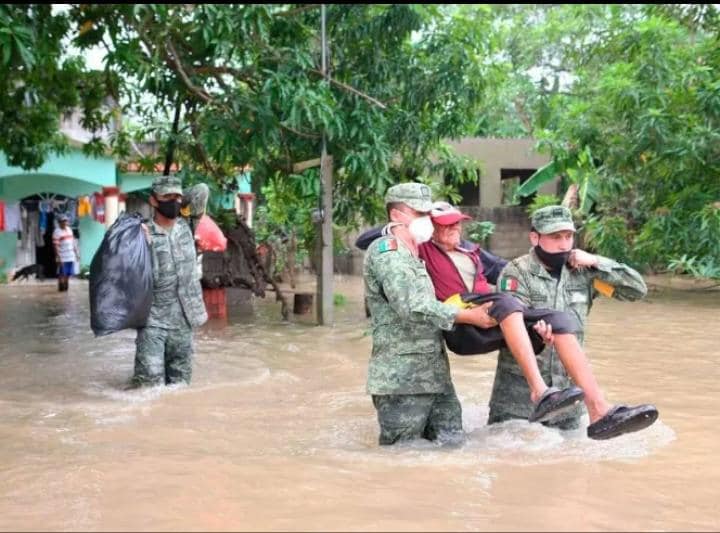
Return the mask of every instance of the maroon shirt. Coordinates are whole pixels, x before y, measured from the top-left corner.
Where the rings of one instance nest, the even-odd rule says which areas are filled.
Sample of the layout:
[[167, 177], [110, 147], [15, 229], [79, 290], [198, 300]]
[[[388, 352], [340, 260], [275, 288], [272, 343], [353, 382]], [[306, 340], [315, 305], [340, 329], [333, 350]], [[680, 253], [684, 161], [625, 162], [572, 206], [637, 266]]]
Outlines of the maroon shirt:
[[[430, 241], [418, 246], [419, 257], [425, 262], [426, 269], [434, 285], [436, 297], [442, 302], [454, 294], [469, 292], [459, 271], [448, 254], [438, 245]], [[479, 245], [473, 247], [467, 247], [459, 246], [454, 250], [465, 254], [472, 260], [476, 267], [476, 271], [472, 293], [485, 294], [492, 292], [483, 271], [483, 264], [480, 258]]]

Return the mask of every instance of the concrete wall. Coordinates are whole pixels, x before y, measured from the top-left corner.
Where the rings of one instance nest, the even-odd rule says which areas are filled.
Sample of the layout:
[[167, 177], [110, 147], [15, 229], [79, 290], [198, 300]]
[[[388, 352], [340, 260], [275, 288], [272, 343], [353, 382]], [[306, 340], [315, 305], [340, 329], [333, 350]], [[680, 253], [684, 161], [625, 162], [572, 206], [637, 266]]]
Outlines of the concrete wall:
[[464, 207], [463, 211], [477, 221], [491, 221], [496, 225], [493, 233], [483, 247], [496, 255], [508, 259], [512, 259], [528, 252], [531, 246], [529, 240], [529, 230], [530, 226], [529, 219], [524, 207], [516, 206], [508, 206], [504, 207], [487, 208], [479, 207]]
[[89, 267], [91, 262], [105, 235], [105, 225], [92, 219], [92, 217], [81, 217], [78, 224], [80, 263], [81, 267]]
[[[474, 158], [481, 163], [481, 173], [479, 191], [479, 207], [496, 207], [501, 205], [502, 196], [501, 175], [501, 169], [538, 169], [549, 162], [549, 157], [537, 153], [534, 149], [536, 141], [530, 138], [518, 139], [466, 138], [457, 141], [449, 141], [448, 143], [458, 154]], [[551, 182], [542, 187], [540, 191], [543, 194], [556, 194], [557, 182]]]
[[15, 268], [16, 256], [17, 232], [0, 232], [0, 272], [7, 272]]

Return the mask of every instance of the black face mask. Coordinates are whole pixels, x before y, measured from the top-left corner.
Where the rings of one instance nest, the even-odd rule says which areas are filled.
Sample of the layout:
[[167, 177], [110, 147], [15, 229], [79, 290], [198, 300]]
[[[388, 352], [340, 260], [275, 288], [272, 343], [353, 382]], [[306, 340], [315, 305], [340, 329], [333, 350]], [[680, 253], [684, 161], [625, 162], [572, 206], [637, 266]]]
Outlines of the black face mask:
[[165, 217], [169, 219], [175, 219], [179, 215], [181, 208], [181, 203], [175, 200], [161, 201], [156, 198], [158, 204], [157, 211]]
[[534, 248], [535, 252], [539, 259], [553, 271], [560, 271], [569, 259], [570, 251], [565, 252], [549, 253], [545, 251], [537, 244]]

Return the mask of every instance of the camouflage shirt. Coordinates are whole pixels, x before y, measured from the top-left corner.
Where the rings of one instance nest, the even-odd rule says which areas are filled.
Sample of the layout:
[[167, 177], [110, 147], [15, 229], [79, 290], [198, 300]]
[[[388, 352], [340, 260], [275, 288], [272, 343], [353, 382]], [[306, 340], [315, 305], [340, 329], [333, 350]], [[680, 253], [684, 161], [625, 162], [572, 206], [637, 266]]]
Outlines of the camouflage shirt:
[[[528, 254], [509, 262], [501, 273], [499, 287], [506, 286], [512, 288], [510, 292], [527, 305], [534, 308], [547, 308], [567, 312], [579, 322], [578, 340], [583, 343], [586, 320], [594, 297], [598, 294], [595, 283], [603, 282], [614, 298], [627, 301], [643, 298], [648, 290], [641, 275], [630, 267], [599, 255], [598, 267], [575, 269], [563, 267], [560, 280], [553, 279], [532, 250]], [[499, 355], [495, 382], [490, 402], [491, 416], [492, 410], [526, 419], [530, 412], [529, 389], [524, 379], [515, 379], [523, 373], [508, 349], [502, 349]], [[537, 358], [539, 368], [546, 384], [562, 388], [569, 386], [570, 380], [554, 348], [549, 346]]]
[[396, 237], [388, 236], [375, 240], [369, 247], [365, 256], [363, 273], [368, 307], [371, 315], [373, 346], [369, 366], [367, 388], [368, 393], [377, 395], [403, 394], [441, 393], [450, 391], [452, 386], [448, 358], [443, 343], [442, 330], [451, 330], [458, 308], [436, 301], [432, 283], [422, 261], [415, 257]]
[[182, 218], [178, 218], [172, 228], [166, 229], [151, 220], [148, 224], [151, 240], [153, 275], [153, 301], [147, 326], [168, 329], [180, 329], [202, 325], [207, 319], [202, 293], [196, 267], [196, 254], [193, 236], [187, 224]]

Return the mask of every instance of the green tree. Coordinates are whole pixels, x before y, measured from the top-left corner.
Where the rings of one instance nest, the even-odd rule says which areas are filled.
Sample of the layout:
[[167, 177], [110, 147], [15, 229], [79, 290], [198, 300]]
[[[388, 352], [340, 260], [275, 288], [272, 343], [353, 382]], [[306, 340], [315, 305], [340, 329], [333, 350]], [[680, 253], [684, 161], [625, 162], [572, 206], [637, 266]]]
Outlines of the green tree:
[[[716, 276], [720, 268], [720, 240], [717, 229], [720, 183], [718, 160], [720, 125], [720, 90], [715, 73], [719, 65], [717, 11], [714, 7], [617, 5], [566, 5], [558, 6], [517, 6], [511, 13], [524, 13], [527, 29], [513, 37], [525, 61], [517, 76], [526, 79], [529, 70], [550, 63], [545, 73], [562, 70], [566, 82], [550, 84], [558, 90], [543, 91], [549, 83], [538, 80], [530, 92], [533, 131], [541, 148], [551, 154], [553, 161], [522, 186], [520, 194], [533, 193], [545, 181], [561, 174], [565, 184], [578, 186], [581, 211], [586, 215], [588, 242], [600, 251], [640, 266], [660, 270], [668, 268], [704, 276]], [[517, 19], [501, 13], [501, 20], [517, 29]]]
[[[71, 21], [66, 13], [54, 13], [51, 4], [0, 4], [0, 148], [10, 164], [27, 169], [38, 168], [50, 153], [63, 151], [68, 147], [67, 139], [58, 131], [61, 117], [78, 109], [82, 110], [82, 125], [90, 131], [100, 131], [112, 119], [112, 110], [103, 106], [106, 97], [117, 97], [113, 77], [87, 70], [81, 57], [68, 55], [64, 40], [70, 29]], [[105, 148], [97, 135], [84, 149], [89, 153], [97, 153]]]
[[[323, 132], [335, 162], [334, 217], [341, 225], [374, 220], [383, 213], [379, 200], [387, 187], [398, 180], [440, 174], [457, 181], [471, 178], [470, 163], [442, 147], [442, 139], [462, 136], [474, 120], [473, 112], [482, 98], [490, 39], [483, 10], [461, 8], [447, 9], [432, 5], [329, 5], [327, 22], [330, 45], [330, 73], [324, 78], [320, 69], [319, 6], [290, 4], [114, 5], [76, 5], [72, 12], [78, 28], [85, 29], [75, 41], [81, 48], [101, 44], [107, 47], [106, 69], [121, 78], [133, 112], [142, 117], [144, 133], [153, 132], [177, 150], [176, 158], [185, 165], [197, 167], [219, 181], [233, 175], [237, 168], [251, 163], [254, 179], [262, 183], [292, 177], [294, 163], [318, 157]], [[180, 117], [175, 128], [168, 126], [175, 115]], [[153, 95], [148, 105], [142, 96]]]

